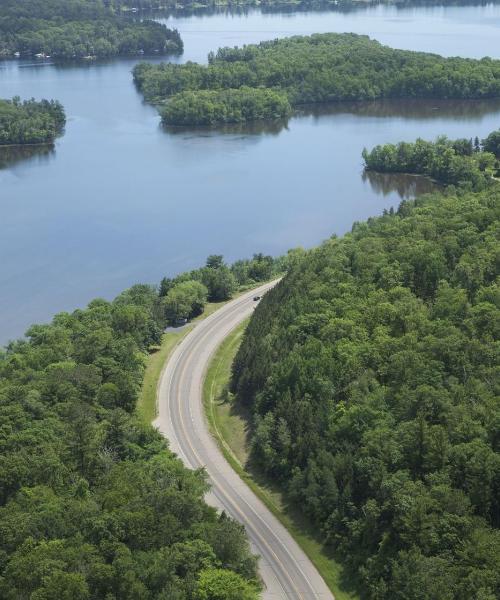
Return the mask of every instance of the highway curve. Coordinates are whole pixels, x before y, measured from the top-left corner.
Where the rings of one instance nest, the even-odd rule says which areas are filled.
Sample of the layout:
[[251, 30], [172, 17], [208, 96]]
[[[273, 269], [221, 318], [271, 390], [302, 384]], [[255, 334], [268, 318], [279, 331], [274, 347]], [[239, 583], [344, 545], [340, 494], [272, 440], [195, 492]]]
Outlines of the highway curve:
[[260, 571], [265, 587], [263, 597], [267, 600], [333, 600], [333, 596], [313, 565], [288, 532], [231, 468], [224, 458], [210, 433], [205, 418], [202, 401], [203, 379], [211, 357], [224, 338], [240, 323], [252, 313], [255, 305], [254, 296], [263, 294], [275, 284], [270, 283], [253, 290], [228, 303], [204, 320], [199, 322], [174, 350], [161, 377], [158, 394], [158, 417], [155, 424], [168, 439], [172, 450], [191, 468], [205, 467], [212, 486], [211, 492], [207, 496], [207, 501], [244, 524], [254, 552], [260, 555]]

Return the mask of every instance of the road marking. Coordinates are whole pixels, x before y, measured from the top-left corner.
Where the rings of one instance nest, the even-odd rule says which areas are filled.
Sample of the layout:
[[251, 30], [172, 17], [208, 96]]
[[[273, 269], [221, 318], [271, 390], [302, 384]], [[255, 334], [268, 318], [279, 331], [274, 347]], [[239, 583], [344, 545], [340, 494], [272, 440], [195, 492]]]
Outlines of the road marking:
[[[172, 414], [172, 408], [178, 408], [177, 413], [181, 423], [182, 430], [184, 433], [184, 440], [201, 467], [207, 467], [190, 441], [180, 407], [182, 406], [180, 394], [175, 394], [167, 393], [167, 406], [169, 414]], [[184, 341], [185, 348], [182, 348], [175, 362], [178, 365], [187, 353], [199, 346], [212, 331], [207, 323], [201, 333], [199, 338], [188, 342], [188, 337], [193, 337], [190, 332]], [[303, 598], [281, 561], [274, 551], [258, 531], [254, 527], [250, 525], [254, 535], [268, 551], [275, 557], [276, 563], [280, 566], [284, 576], [288, 579], [297, 594], [299, 598]], [[234, 513], [239, 514], [243, 523], [249, 521], [221, 486], [213, 491], [217, 493], [224, 498], [219, 500], [231, 509], [231, 507]], [[246, 297], [240, 301], [234, 304], [231, 308], [221, 315], [219, 314], [217, 319], [211, 319], [212, 326], [236, 312], [249, 300]], [[183, 377], [189, 363], [189, 356], [183, 366], [181, 362], [181, 370], [179, 375], [177, 372], [178, 368], [175, 364], [169, 378], [168, 393], [173, 386], [174, 376], [177, 375], [177, 379], [182, 382]], [[198, 468], [188, 458], [182, 446], [181, 440], [173, 428], [178, 447], [185, 458], [187, 464], [191, 464], [192, 468]], [[238, 494], [239, 498], [243, 501], [279, 542], [279, 540], [262, 519], [244, 499]], [[285, 597], [289, 596], [275, 572], [275, 577], [283, 591]], [[191, 411], [191, 405], [188, 398], [188, 403], [191, 419], [194, 423], [194, 418]], [[170, 400], [173, 395], [178, 401], [173, 406]], [[299, 569], [302, 574], [309, 585], [310, 583], [303, 573], [301, 569]], [[282, 545], [290, 556], [292, 558], [284, 545]], [[181, 388], [178, 382], [177, 388]], [[218, 469], [213, 469], [216, 473]]]
[[[248, 522], [248, 520], [240, 509], [226, 492], [222, 486], [217, 487], [219, 488], [214, 488], [214, 493], [222, 495], [230, 509], [234, 512], [239, 515], [243, 523]], [[286, 577], [288, 573], [283, 564], [272, 548], [255, 528], [251, 526], [252, 531], [254, 535], [262, 545], [266, 547], [281, 568]], [[185, 435], [185, 440], [190, 449], [202, 467], [207, 468], [194, 446], [191, 443], [188, 436], [181, 410], [179, 410], [179, 415], [182, 429]], [[288, 576], [289, 581], [300, 599], [304, 598], [295, 585], [292, 579]], [[283, 586], [278, 577], [276, 578], [285, 596], [289, 596]], [[189, 363], [187, 361], [181, 372], [179, 379], [181, 379]], [[258, 516], [250, 505], [238, 494], [239, 498]], [[188, 403], [189, 409], [191, 414], [191, 404]], [[178, 393], [177, 397], [180, 401], [180, 396]]]
[[[178, 381], [182, 382], [186, 370], [189, 364], [189, 357], [185, 360], [185, 364], [181, 367], [180, 376], [176, 365], [183, 360], [187, 352], [192, 351], [201, 346], [207, 336], [212, 333], [212, 329], [221, 321], [225, 320], [239, 310], [247, 303], [251, 306], [250, 300], [251, 294], [237, 301], [220, 314], [216, 311], [213, 316], [209, 317], [196, 329], [199, 334], [198, 340], [194, 334], [194, 328], [179, 345], [183, 347], [177, 356], [173, 355], [170, 360], [176, 359], [168, 377], [167, 396], [167, 406], [169, 414], [172, 414], [172, 405], [169, 399], [174, 395], [169, 393], [173, 385], [174, 377], [177, 376]], [[286, 546], [280, 540], [269, 526], [247, 501], [238, 492], [238, 498], [245, 504], [282, 548], [296, 566], [299, 573], [312, 591], [314, 596], [318, 597], [309, 579], [300, 567], [301, 561], [295, 560]], [[285, 577], [294, 589], [299, 598], [304, 598], [281, 561], [272, 548], [257, 530], [252, 526], [253, 534], [275, 558]], [[185, 437], [184, 441], [201, 466], [203, 466], [204, 462], [189, 439], [181, 408], [182, 404], [180, 392], [176, 396], [178, 401], [176, 405], [178, 409], [177, 415], [180, 420]], [[223, 486], [219, 486], [219, 494], [227, 501], [222, 503], [233, 507], [233, 511], [240, 515], [244, 523], [246, 521], [245, 516], [232, 499], [224, 490]], [[191, 463], [183, 449], [180, 439], [176, 434], [176, 440], [179, 448], [187, 463]], [[191, 421], [195, 423], [191, 404], [188, 400]], [[243, 315], [242, 319], [228, 330], [230, 331], [244, 319], [246, 315]], [[237, 474], [233, 471], [245, 487], [245, 491], [249, 489]], [[222, 478], [225, 474], [214, 467], [215, 473], [219, 472]], [[278, 582], [286, 596], [288, 595], [277, 577]], [[266, 291], [272, 286], [266, 286]], [[210, 353], [211, 357], [216, 348]], [[181, 385], [177, 384], [178, 390]], [[202, 399], [199, 392], [198, 397]]]

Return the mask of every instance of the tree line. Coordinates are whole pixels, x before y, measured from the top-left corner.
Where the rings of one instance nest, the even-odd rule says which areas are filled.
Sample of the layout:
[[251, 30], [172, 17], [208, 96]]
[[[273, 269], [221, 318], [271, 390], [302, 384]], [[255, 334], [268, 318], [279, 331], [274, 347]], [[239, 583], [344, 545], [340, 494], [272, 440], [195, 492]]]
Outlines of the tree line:
[[19, 2], [15, 0], [3, 0], [0, 7], [0, 56], [49, 56], [60, 59], [80, 59], [86, 57], [104, 57], [120, 55], [147, 54], [175, 52], [182, 52], [183, 44], [178, 31], [169, 29], [164, 25], [151, 20], [130, 19], [122, 15], [112, 3], [101, 0], [26, 0]]
[[110, 302], [96, 298], [85, 309], [57, 314], [50, 324], [31, 326], [23, 340], [12, 342], [0, 353], [0, 591], [1, 599], [64, 600], [257, 600], [260, 588], [256, 557], [252, 555], [242, 526], [204, 503], [208, 486], [204, 471], [190, 471], [168, 450], [168, 443], [156, 430], [142, 422], [134, 411], [149, 348], [159, 343], [168, 318], [168, 302], [192, 281], [214, 300], [228, 296], [237, 284], [244, 285], [270, 275], [276, 261], [258, 254], [251, 260], [239, 261], [229, 268], [220, 256], [209, 257], [206, 267], [171, 280], [164, 279], [160, 286], [135, 285]]
[[[255, 95], [254, 104], [259, 102], [265, 90], [276, 92], [294, 108], [302, 104], [350, 100], [371, 100], [379, 98], [487, 98], [500, 96], [500, 61], [486, 58], [480, 60], [460, 58], [446, 58], [433, 54], [393, 49], [361, 35], [328, 33], [309, 36], [298, 36], [235, 48], [221, 48], [215, 53], [210, 53], [208, 66], [190, 62], [181, 65], [168, 63], [154, 65], [145, 63], [137, 65], [133, 72], [136, 85], [148, 101], [166, 105], [167, 116], [169, 102], [174, 104], [171, 117], [185, 124], [190, 121], [199, 122], [225, 117], [233, 108], [237, 92], [242, 92], [247, 100]], [[247, 118], [255, 118], [251, 110]]]
[[355, 225], [342, 239], [334, 237], [296, 261], [284, 279], [260, 302], [247, 329], [233, 367], [232, 391], [253, 416], [251, 461], [286, 490], [289, 499], [308, 515], [325, 542], [345, 565], [346, 579], [358, 583], [361, 597], [371, 600], [493, 600], [500, 597], [500, 448], [498, 403], [500, 298], [498, 275], [498, 245], [500, 218], [500, 185], [482, 191], [427, 195], [413, 201], [404, 201], [397, 210]]
[[11, 100], [0, 100], [0, 145], [16, 145], [50, 143], [63, 132], [66, 120], [64, 108], [57, 100], [45, 100], [37, 101], [33, 99], [22, 101], [19, 97], [15, 97]]
[[[398, 8], [443, 5], [443, 0], [320, 0], [183, 0], [181, 5], [175, 0], [111, 0], [113, 5], [119, 9], [124, 10], [138, 9], [138, 11], [165, 10], [180, 12], [193, 11], [206, 13], [203, 9], [222, 10], [229, 8], [242, 8], [259, 7], [263, 12], [282, 11], [294, 11], [327, 10], [343, 12], [351, 12], [364, 9], [368, 6], [376, 6], [389, 4]], [[458, 6], [483, 5], [487, 4], [489, 0], [455, 0], [446, 2], [447, 5]]]
[[174, 325], [202, 314], [207, 302], [222, 302], [230, 299], [236, 291], [241, 291], [279, 275], [287, 269], [297, 251], [292, 251], [286, 256], [276, 258], [260, 253], [254, 255], [252, 259], [238, 260], [229, 266], [225, 262], [222, 255], [212, 255], [208, 257], [204, 267], [187, 272], [172, 278], [163, 277], [159, 287], [159, 294], [162, 314], [167, 323]]
[[500, 176], [500, 130], [491, 133], [480, 143], [479, 138], [450, 140], [445, 136], [438, 137], [435, 142], [429, 142], [418, 138], [415, 143], [401, 142], [397, 144], [387, 144], [376, 146], [370, 151], [364, 149], [362, 154], [366, 169], [383, 173], [407, 173], [427, 176], [440, 183], [469, 188], [478, 192], [491, 184], [494, 178]]
[[292, 111], [291, 106], [286, 95], [278, 91], [267, 89], [255, 89], [247, 87], [237, 89], [188, 91], [176, 94], [160, 111], [163, 124], [179, 126], [208, 125], [231, 123], [238, 123], [259, 120], [271, 120], [284, 119], [290, 115]]

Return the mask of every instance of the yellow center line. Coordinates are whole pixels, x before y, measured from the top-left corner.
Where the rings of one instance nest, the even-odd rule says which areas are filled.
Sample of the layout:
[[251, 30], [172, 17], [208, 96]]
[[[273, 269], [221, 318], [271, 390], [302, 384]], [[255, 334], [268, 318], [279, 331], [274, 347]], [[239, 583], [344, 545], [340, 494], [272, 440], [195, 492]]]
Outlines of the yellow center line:
[[[196, 449], [191, 443], [187, 434], [187, 430], [182, 413], [179, 409], [179, 414], [182, 430], [185, 437], [185, 441], [201, 466], [205, 465]], [[288, 573], [283, 564], [272, 548], [257, 530], [252, 527], [253, 533], [267, 550], [272, 554], [285, 575]], [[217, 490], [225, 499], [235, 512], [240, 515], [242, 522], [246, 521], [244, 513], [239, 508], [221, 487]], [[245, 298], [240, 302], [236, 303], [227, 314], [220, 315], [219, 318], [210, 320], [210, 325], [217, 323], [240, 308], [242, 304], [246, 303], [249, 299]], [[258, 513], [249, 505], [247, 501], [238, 494], [239, 497], [265, 526], [269, 531], [269, 527]], [[200, 345], [211, 332], [211, 330], [208, 326], [206, 331], [202, 333], [201, 337], [193, 342], [194, 346]], [[302, 594], [297, 588], [292, 578], [288, 576], [288, 580], [299, 598], [303, 598]], [[179, 379], [182, 380], [190, 361], [186, 361], [180, 372]], [[312, 587], [309, 580], [295, 560], [297, 564], [297, 568], [306, 582]], [[180, 354], [179, 359], [182, 358], [189, 348], [187, 348]], [[293, 561], [291, 555], [284, 544], [283, 548]], [[282, 588], [286, 596], [287, 594], [278, 578], [278, 582]], [[178, 405], [180, 408], [181, 399], [178, 394]], [[189, 408], [191, 413], [191, 406], [189, 402]], [[242, 481], [243, 486], [247, 484]], [[170, 380], [173, 381], [173, 374]], [[179, 447], [182, 448], [179, 442]], [[187, 460], [188, 464], [191, 461]]]

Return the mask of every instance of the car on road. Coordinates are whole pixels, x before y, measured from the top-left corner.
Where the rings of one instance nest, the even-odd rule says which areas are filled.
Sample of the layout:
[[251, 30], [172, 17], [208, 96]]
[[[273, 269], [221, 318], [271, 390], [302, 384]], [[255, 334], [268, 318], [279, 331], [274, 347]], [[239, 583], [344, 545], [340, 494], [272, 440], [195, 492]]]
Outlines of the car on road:
[[261, 298], [261, 296], [256, 296], [252, 299], [255, 301], [259, 301]]

